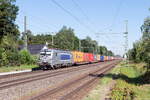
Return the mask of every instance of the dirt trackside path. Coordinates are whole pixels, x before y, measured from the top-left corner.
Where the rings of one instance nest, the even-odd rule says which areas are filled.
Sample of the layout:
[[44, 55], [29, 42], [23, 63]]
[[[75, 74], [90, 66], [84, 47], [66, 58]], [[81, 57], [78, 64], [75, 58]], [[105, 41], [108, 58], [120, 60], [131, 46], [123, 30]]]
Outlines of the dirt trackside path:
[[[111, 93], [111, 89], [115, 86], [116, 82], [116, 81], [109, 77], [105, 77], [105, 76], [99, 80], [99, 84], [91, 91], [90, 92], [87, 96], [82, 99], [85, 100], [106, 100], [110, 98], [109, 95]], [[117, 65], [116, 66], [116, 67], [111, 70], [108, 74], [111, 73], [118, 74], [119, 73], [118, 66], [119, 68], [119, 64]]]

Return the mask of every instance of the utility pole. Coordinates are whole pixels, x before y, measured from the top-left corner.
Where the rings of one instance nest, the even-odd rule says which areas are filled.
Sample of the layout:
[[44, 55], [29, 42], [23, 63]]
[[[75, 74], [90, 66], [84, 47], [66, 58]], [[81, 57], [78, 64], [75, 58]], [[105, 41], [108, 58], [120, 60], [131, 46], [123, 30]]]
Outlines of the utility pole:
[[125, 20], [125, 28], [126, 26], [124, 34], [125, 40], [125, 47], [124, 45], [125, 49], [125, 61], [127, 66], [128, 60], [127, 62], [127, 57], [128, 45], [128, 20]]
[[54, 42], [54, 37], [52, 32], [52, 42], [51, 40], [52, 44], [52, 48], [53, 48]]
[[96, 54], [98, 54], [98, 45], [96, 45]]
[[28, 50], [27, 47], [28, 47], [27, 40], [27, 18], [28, 17], [24, 16], [24, 39], [25, 45], [24, 49]]
[[79, 51], [81, 51], [81, 40], [79, 40]]
[[74, 45], [74, 39], [73, 37], [72, 49], [72, 50], [76, 49], [74, 47], [75, 43]]

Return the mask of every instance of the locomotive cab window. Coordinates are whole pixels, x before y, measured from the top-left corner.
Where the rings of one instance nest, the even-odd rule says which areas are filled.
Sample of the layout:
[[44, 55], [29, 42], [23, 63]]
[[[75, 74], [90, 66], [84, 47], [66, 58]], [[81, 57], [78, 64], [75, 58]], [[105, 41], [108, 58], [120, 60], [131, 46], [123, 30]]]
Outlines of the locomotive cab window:
[[46, 52], [46, 55], [51, 55], [51, 52]]
[[57, 53], [55, 53], [55, 56], [57, 56]]
[[39, 55], [45, 55], [43, 56], [48, 55], [49, 55], [50, 57], [51, 53], [50, 51], [43, 51], [39, 53], [41, 54]]

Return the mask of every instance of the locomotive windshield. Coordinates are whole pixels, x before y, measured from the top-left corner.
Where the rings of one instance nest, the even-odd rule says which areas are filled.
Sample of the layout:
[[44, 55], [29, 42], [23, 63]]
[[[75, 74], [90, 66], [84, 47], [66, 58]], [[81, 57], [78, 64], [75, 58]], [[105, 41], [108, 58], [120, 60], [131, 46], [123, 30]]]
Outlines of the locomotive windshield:
[[51, 55], [51, 51], [49, 50], [42, 50], [40, 53], [40, 55], [49, 55], [50, 56]]

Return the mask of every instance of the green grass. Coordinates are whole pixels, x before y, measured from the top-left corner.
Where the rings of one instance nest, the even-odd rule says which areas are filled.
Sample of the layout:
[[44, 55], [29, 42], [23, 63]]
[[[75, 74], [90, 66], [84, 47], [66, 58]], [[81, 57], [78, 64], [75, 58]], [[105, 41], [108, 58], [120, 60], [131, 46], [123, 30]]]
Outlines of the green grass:
[[95, 89], [91, 91], [89, 95], [82, 100], [100, 100], [101, 97], [100, 94], [102, 90], [102, 88], [99, 84]]
[[22, 65], [20, 66], [12, 66], [4, 67], [0, 67], [0, 72], [4, 72], [17, 71], [22, 70], [31, 69], [39, 66], [35, 65]]
[[[123, 64], [122, 67], [118, 68], [120, 71], [121, 76], [116, 80], [117, 84], [116, 85], [112, 91], [111, 95], [112, 99], [113, 100], [134, 100], [132, 99], [137, 100], [149, 100], [150, 96], [150, 85], [146, 86], [147, 85], [142, 84], [142, 79], [141, 81], [140, 76], [144, 74], [146, 71], [146, 69], [142, 66], [146, 65], [142, 63], [138, 64], [132, 64], [134, 63], [130, 64], [126, 68]], [[123, 77], [124, 76], [126, 77]]]
[[124, 62], [122, 62], [116, 66], [113, 70], [101, 79], [99, 84], [95, 89], [90, 92], [88, 96], [83, 99], [84, 100], [101, 100], [101, 93], [103, 93], [103, 88], [108, 86], [108, 84], [112, 82], [112, 78], [113, 79], [116, 81], [116, 85], [115, 86], [109, 95], [112, 99], [113, 100], [150, 100], [150, 84], [142, 84], [142, 81], [140, 76], [144, 74], [146, 71], [145, 67], [144, 69], [145, 64], [143, 63], [138, 64], [132, 63], [128, 64], [126, 68], [126, 66]]
[[[112, 78], [110, 77], [104, 77], [100, 79], [98, 86], [91, 91], [88, 95], [88, 97], [87, 95], [84, 99], [83, 97], [83, 100], [101, 100], [99, 99], [103, 96], [100, 94], [103, 94], [103, 91], [112, 80]], [[118, 72], [119, 70], [116, 68], [113, 69], [109, 72], [113, 74], [114, 74]]]

